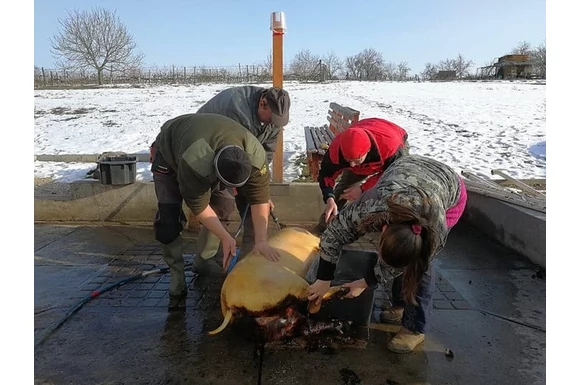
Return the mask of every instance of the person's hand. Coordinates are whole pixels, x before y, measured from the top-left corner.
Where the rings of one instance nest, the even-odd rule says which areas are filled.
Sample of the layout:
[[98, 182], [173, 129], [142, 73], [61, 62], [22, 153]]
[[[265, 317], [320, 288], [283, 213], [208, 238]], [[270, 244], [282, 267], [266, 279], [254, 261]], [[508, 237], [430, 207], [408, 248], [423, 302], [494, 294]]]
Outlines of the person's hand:
[[328, 198], [325, 213], [325, 222], [327, 223], [333, 219], [337, 214], [338, 212], [338, 208], [335, 202], [334, 198]]
[[275, 208], [275, 206], [271, 199], [268, 202], [270, 207], [270, 211], [273, 211]]
[[280, 257], [277, 251], [273, 248], [265, 241], [264, 242], [260, 242], [258, 243], [254, 246], [254, 250], [258, 252], [266, 258], [267, 260], [275, 262], [279, 260], [281, 258]]
[[223, 251], [223, 268], [226, 269], [232, 257], [235, 255], [236, 251], [236, 240], [232, 237], [229, 234], [227, 238], [221, 239]]
[[327, 293], [330, 288], [331, 281], [325, 281], [317, 279], [309, 288], [310, 290], [310, 294], [307, 300], [314, 301], [316, 305], [321, 304], [323, 296]]
[[343, 194], [341, 195], [341, 199], [344, 199], [348, 201], [352, 201], [357, 199], [362, 193], [362, 188], [359, 186], [353, 186], [344, 190]]
[[349, 288], [349, 293], [347, 294], [343, 297], [341, 298], [355, 298], [359, 296], [368, 286], [364, 278], [358, 280], [347, 283], [346, 283], [340, 286], [344, 287]]

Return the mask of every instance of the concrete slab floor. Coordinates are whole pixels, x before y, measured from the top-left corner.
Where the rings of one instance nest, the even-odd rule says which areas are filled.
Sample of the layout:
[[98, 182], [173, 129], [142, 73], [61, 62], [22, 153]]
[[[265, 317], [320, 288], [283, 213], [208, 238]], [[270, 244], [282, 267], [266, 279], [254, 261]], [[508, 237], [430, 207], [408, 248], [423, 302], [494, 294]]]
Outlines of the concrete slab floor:
[[[423, 344], [410, 354], [398, 355], [387, 350], [386, 342], [398, 329], [393, 326], [372, 323], [364, 348], [339, 345], [335, 350], [267, 347], [263, 362], [261, 384], [527, 384], [545, 384], [546, 334], [545, 280], [537, 277], [535, 266], [461, 223], [451, 233], [446, 247], [436, 260], [437, 288], [432, 327]], [[206, 332], [220, 325], [219, 292], [222, 281], [218, 278], [199, 278], [188, 272], [188, 300], [185, 313], [171, 314], [166, 311], [168, 275], [151, 276], [107, 292], [87, 303], [35, 349], [35, 384], [257, 384], [259, 370], [254, 345], [229, 328], [217, 336], [208, 336]], [[135, 273], [165, 266], [150, 226], [36, 224], [35, 232], [35, 340], [39, 340], [74, 305], [92, 291]], [[375, 293], [374, 323], [389, 295], [382, 289]], [[357, 244], [362, 248], [372, 248], [366, 239]], [[186, 233], [185, 238], [193, 244], [196, 234]], [[446, 348], [454, 352], [452, 359], [445, 355]]]

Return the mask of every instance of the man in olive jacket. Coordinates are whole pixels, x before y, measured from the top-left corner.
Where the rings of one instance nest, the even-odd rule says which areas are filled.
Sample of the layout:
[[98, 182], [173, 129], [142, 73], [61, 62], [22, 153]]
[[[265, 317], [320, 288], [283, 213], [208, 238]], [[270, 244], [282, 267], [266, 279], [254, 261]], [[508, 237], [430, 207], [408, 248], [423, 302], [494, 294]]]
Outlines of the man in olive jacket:
[[234, 198], [226, 189], [232, 189], [250, 205], [254, 235], [255, 249], [270, 260], [277, 261], [278, 255], [267, 243], [267, 231], [269, 212], [269, 184], [270, 176], [264, 149], [255, 137], [238, 123], [224, 116], [213, 114], [185, 114], [172, 119], [164, 123], [151, 148], [151, 167], [158, 204], [158, 209], [154, 222], [155, 238], [163, 244], [163, 256], [170, 269], [170, 310], [183, 306], [187, 293], [184, 269], [182, 231], [186, 221], [182, 207], [183, 201], [203, 226], [198, 238], [194, 267], [201, 269], [206, 260], [215, 256], [221, 241], [223, 249], [223, 264], [224, 270], [236, 250], [236, 242], [220, 222], [228, 219], [235, 208]]
[[[265, 88], [254, 86], [240, 86], [225, 89], [204, 104], [196, 113], [213, 113], [226, 116], [238, 122], [253, 134], [262, 145], [266, 152], [268, 166], [271, 162], [276, 148], [279, 133], [289, 120], [290, 99], [287, 91], [277, 87]], [[242, 245], [242, 255], [247, 252], [254, 236], [251, 217], [252, 211], [248, 211], [244, 225]], [[239, 195], [236, 199], [236, 204], [241, 217], [244, 213], [248, 204], [243, 196]], [[273, 208], [271, 200], [269, 205]]]

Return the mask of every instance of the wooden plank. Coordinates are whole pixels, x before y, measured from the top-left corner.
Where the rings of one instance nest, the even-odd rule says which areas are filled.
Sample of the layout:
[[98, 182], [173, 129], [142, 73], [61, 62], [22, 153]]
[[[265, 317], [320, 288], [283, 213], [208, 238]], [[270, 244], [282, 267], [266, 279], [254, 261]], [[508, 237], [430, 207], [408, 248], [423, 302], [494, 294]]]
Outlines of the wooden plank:
[[331, 140], [334, 140], [335, 136], [332, 132], [328, 126], [324, 126], [324, 129], [326, 133], [327, 138], [329, 139], [329, 143], [333, 141]]
[[336, 133], [339, 133], [343, 131], [351, 125], [348, 125], [345, 129], [344, 124], [343, 120], [337, 121], [333, 118], [329, 116], [327, 116], [327, 120], [329, 121], [330, 125], [334, 127], [336, 131]]
[[329, 110], [328, 113], [327, 120], [339, 131], [343, 131], [345, 128], [350, 126], [350, 124], [347, 120], [343, 119], [340, 115], [334, 112]]
[[321, 131], [320, 129], [322, 135], [325, 139], [326, 143], [330, 144], [334, 138], [334, 135], [331, 135], [331, 133], [329, 129], [325, 126], [326, 127], [321, 127]]
[[[317, 128], [315, 131], [316, 137], [315, 142], [318, 150], [317, 152], [323, 155], [326, 151], [327, 147], [329, 144], [322, 130], [324, 128], [320, 127], [322, 128]], [[326, 146], [321, 146], [324, 144]]]
[[348, 118], [349, 119], [358, 119], [359, 114], [360, 116], [360, 112], [349, 107], [345, 107], [338, 104], [339, 103], [331, 102], [330, 105], [330, 109], [335, 111], [342, 115], [343, 116]]
[[305, 133], [306, 147], [307, 152], [316, 152], [317, 148], [315, 145], [313, 138], [312, 131], [316, 127], [310, 127], [308, 126], [304, 128]]
[[332, 119], [337, 122], [340, 126], [341, 131], [346, 129], [352, 125], [352, 122], [344, 118], [335, 112], [333, 111], [329, 111], [329, 114]]
[[320, 130], [316, 129], [314, 130], [313, 131], [314, 141], [317, 148], [318, 149], [320, 149], [320, 144], [324, 142], [324, 138], [322, 137], [321, 136]]

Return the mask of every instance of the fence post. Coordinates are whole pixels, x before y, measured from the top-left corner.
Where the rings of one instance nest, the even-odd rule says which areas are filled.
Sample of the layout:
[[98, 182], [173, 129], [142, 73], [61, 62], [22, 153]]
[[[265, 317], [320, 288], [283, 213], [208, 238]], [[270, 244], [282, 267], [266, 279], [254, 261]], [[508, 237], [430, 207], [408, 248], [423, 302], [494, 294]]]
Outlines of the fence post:
[[44, 67], [42, 67], [42, 74], [43, 80], [43, 84], [46, 88], [46, 79]]
[[184, 82], [187, 82], [186, 69], [185, 65], [183, 68], [184, 78]]

